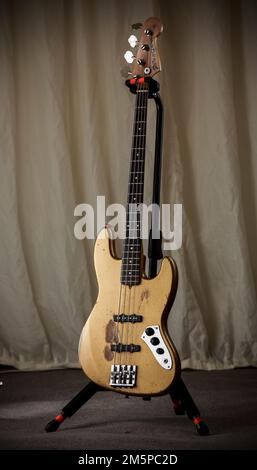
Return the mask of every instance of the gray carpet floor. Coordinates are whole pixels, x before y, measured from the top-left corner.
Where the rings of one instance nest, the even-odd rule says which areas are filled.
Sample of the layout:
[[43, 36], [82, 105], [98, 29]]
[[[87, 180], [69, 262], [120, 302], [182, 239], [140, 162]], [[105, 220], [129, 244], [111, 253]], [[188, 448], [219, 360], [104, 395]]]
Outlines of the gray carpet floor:
[[225, 371], [183, 371], [182, 377], [203, 416], [208, 423], [211, 432], [210, 436], [202, 437], [196, 434], [194, 426], [186, 416], [175, 416], [169, 396], [157, 397], [148, 402], [138, 398], [125, 399], [122, 395], [110, 392], [99, 392], [70, 419], [66, 420], [57, 432], [47, 434], [44, 430], [46, 423], [54, 417], [73, 396], [85, 386], [86, 378], [80, 370], [60, 370], [41, 372], [0, 371], [0, 379], [5, 383], [0, 388], [0, 449], [140, 449], [144, 450], [157, 449], [175, 450], [186, 449], [234, 449], [257, 449], [257, 369], [250, 368]]

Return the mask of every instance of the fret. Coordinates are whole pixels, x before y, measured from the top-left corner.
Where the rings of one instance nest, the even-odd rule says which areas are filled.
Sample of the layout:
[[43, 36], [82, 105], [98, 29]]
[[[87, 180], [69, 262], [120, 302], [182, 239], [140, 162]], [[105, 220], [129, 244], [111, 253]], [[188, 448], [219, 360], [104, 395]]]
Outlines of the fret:
[[[129, 277], [130, 281], [132, 280], [136, 281], [137, 280], [139, 275], [141, 274], [139, 273], [135, 274], [130, 274]], [[121, 281], [125, 282], [126, 284], [128, 281], [127, 275], [123, 275], [125, 276], [121, 276]]]
[[125, 244], [127, 245], [123, 247], [123, 251], [132, 252], [133, 250], [133, 253], [138, 252], [141, 250], [141, 245], [136, 246], [132, 247], [133, 242], [137, 239], [132, 238], [128, 240], [131, 242], [127, 244]]
[[[125, 262], [128, 260], [124, 260], [123, 266], [124, 266], [128, 267], [126, 268], [130, 270], [135, 268], [135, 266], [137, 270], [140, 270], [140, 263], [137, 262], [140, 260], [141, 262], [141, 257], [139, 260], [138, 258], [136, 262], [137, 263], [133, 263]], [[131, 259], [130, 261], [132, 261]]]
[[[132, 186], [132, 185], [144, 185], [144, 182], [142, 178], [141, 177], [137, 177], [135, 176], [131, 178], [130, 179], [128, 184]], [[136, 186], [135, 186], [135, 190], [137, 189]], [[143, 191], [143, 186], [142, 189]], [[130, 189], [132, 189], [131, 187]], [[136, 172], [135, 173], [136, 175]], [[132, 191], [131, 192], [132, 194]]]
[[140, 212], [136, 211], [132, 211], [128, 213], [128, 217], [129, 216], [132, 214], [137, 214]]
[[132, 275], [140, 274], [141, 268], [140, 266], [141, 264], [139, 261], [138, 266], [133, 265], [135, 266], [133, 267], [132, 265], [124, 264], [123, 265], [123, 269], [121, 275], [121, 276], [125, 277], [125, 273]]
[[134, 275], [139, 273], [140, 271], [140, 269], [138, 268], [136, 269], [129, 269], [127, 273], [131, 275]]
[[[126, 252], [131, 254], [131, 256], [135, 254], [136, 253], [140, 253], [141, 251], [141, 247], [138, 246], [136, 251], [136, 249], [132, 250], [130, 248], [132, 247], [127, 246], [127, 247], [123, 249], [123, 252], [127, 251]], [[131, 241], [133, 240], [135, 239], [131, 239]]]
[[[142, 253], [141, 252], [141, 246], [140, 248], [138, 245], [137, 250], [130, 250], [130, 247], [128, 247], [125, 249], [124, 247], [123, 252], [127, 251], [126, 252], [126, 253], [130, 253], [131, 255], [131, 257], [129, 257], [130, 258], [132, 258], [136, 252], [136, 254]], [[127, 255], [127, 259], [128, 257]]]
[[[129, 202], [130, 202], [130, 205], [135, 199], [136, 202], [137, 196], [143, 196], [143, 191], [141, 192], [137, 192], [136, 194], [135, 190], [137, 189], [141, 189], [139, 188], [134, 188], [133, 195], [132, 193], [130, 197], [129, 195], [129, 199], [131, 199]], [[131, 184], [130, 186], [132, 186]], [[132, 202], [130, 201], [132, 200]]]
[[130, 281], [133, 281], [138, 284], [140, 283], [140, 273], [135, 273], [137, 274], [130, 274], [128, 277], [127, 274], [123, 275], [121, 275], [121, 283], [123, 283], [129, 285], [133, 282]]
[[136, 242], [140, 247], [141, 245], [141, 240], [139, 239], [127, 239], [125, 240], [124, 241], [124, 245], [126, 248], [126, 245], [130, 245], [128, 244], [132, 245], [131, 241], [132, 243], [132, 240], [134, 244]]
[[123, 271], [122, 275], [124, 276], [125, 269], [126, 269], [126, 271], [132, 275], [136, 273], [138, 274], [140, 271], [140, 266], [135, 267], [135, 265], [133, 269], [133, 266], [126, 263], [122, 266], [125, 268]]
[[128, 265], [130, 269], [131, 269], [136, 266], [138, 269], [138, 262], [139, 258], [141, 261], [141, 256], [140, 258], [138, 257], [134, 263], [133, 260], [135, 259], [131, 258], [126, 258], [124, 261], [124, 265]]
[[132, 276], [134, 275], [129, 276], [129, 281], [128, 279], [125, 275], [125, 277], [121, 277], [121, 283], [126, 285], [133, 286], [131, 285], [136, 285], [140, 284], [140, 274], [139, 274], [135, 276]]

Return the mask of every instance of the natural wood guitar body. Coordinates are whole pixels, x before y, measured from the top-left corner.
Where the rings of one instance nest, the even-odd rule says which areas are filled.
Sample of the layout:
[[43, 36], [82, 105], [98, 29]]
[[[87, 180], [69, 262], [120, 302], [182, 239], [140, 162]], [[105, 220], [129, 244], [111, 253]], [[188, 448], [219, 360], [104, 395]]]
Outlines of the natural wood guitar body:
[[[120, 281], [121, 261], [115, 257], [114, 245], [109, 235], [109, 230], [105, 228], [99, 235], [95, 245], [94, 260], [99, 289], [97, 301], [82, 331], [79, 347], [79, 357], [81, 365], [85, 373], [92, 381], [105, 388], [129, 395], [160, 395], [166, 392], [174, 380], [180, 373], [180, 361], [175, 348], [169, 336], [166, 323], [168, 314], [175, 297], [177, 288], [177, 268], [173, 259], [167, 257], [163, 259], [159, 274], [153, 279], [147, 279], [143, 277], [140, 284], [132, 287], [122, 285], [121, 305], [123, 314], [137, 314], [142, 316], [142, 321], [138, 323], [116, 324], [113, 319], [118, 313], [121, 286]], [[161, 335], [172, 358], [172, 366], [170, 370], [165, 369], [158, 363], [149, 347], [140, 337], [149, 325], [159, 325]], [[115, 363], [128, 364], [133, 364], [137, 366], [137, 378], [135, 387], [114, 387], [109, 385], [111, 368], [116, 353]], [[111, 344], [120, 341], [140, 345], [140, 352], [126, 352], [119, 353], [111, 351]]]

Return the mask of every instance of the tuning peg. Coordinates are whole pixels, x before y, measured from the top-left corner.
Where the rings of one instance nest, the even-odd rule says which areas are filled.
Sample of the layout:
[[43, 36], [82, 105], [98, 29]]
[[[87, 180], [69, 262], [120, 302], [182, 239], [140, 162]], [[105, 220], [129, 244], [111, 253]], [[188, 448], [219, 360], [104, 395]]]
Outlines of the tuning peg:
[[125, 60], [129, 63], [132, 63], [134, 61], [135, 57], [132, 52], [128, 50], [124, 55]]
[[133, 48], [138, 44], [138, 40], [136, 36], [132, 34], [128, 39], [128, 41], [131, 47]]
[[134, 23], [136, 24], [132, 24], [131, 26], [133, 30], [137, 30], [141, 28], [142, 27], [142, 23]]

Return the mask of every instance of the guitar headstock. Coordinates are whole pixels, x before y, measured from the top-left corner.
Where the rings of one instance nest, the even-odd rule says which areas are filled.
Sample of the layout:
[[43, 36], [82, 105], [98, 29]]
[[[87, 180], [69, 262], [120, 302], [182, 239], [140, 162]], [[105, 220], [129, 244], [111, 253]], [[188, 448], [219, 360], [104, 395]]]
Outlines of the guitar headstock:
[[127, 51], [124, 56], [128, 63], [133, 63], [131, 72], [129, 73], [134, 77], [152, 77], [161, 70], [161, 64], [157, 46], [157, 38], [163, 30], [161, 20], [155, 17], [150, 17], [142, 24], [138, 23], [132, 26], [135, 29], [142, 30], [139, 41], [135, 35], [131, 35], [128, 41], [131, 47], [133, 48], [137, 46], [136, 56], [131, 51]]

